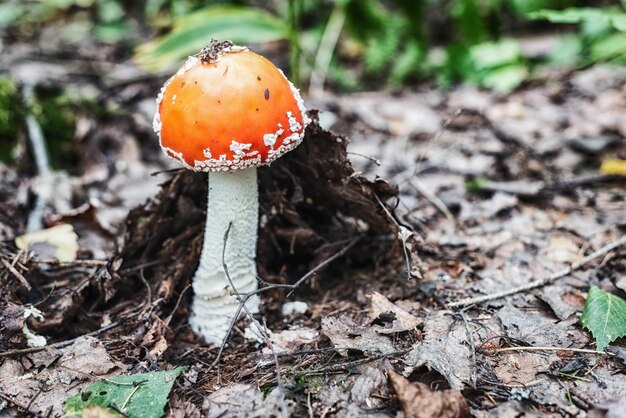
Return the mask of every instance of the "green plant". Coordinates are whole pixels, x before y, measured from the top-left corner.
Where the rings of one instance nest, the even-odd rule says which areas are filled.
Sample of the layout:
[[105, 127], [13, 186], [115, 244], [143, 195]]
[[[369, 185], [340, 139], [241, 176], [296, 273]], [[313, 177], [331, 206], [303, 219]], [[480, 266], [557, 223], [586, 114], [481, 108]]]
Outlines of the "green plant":
[[6, 162], [12, 160], [12, 152], [16, 144], [17, 138], [17, 134], [23, 122], [23, 109], [17, 87], [13, 81], [4, 77], [0, 77], [0, 161]]
[[596, 287], [592, 287], [589, 291], [587, 299], [580, 319], [583, 326], [591, 332], [596, 342], [597, 351], [603, 351], [607, 346], [618, 338], [626, 336], [626, 300], [612, 294], [606, 292]]
[[626, 63], [626, 3], [622, 1], [622, 7], [598, 8], [587, 7], [583, 8], [568, 8], [561, 10], [542, 9], [528, 14], [530, 19], [539, 19], [561, 24], [575, 24], [579, 26], [579, 33], [577, 38], [568, 38], [569, 46], [568, 51], [579, 58], [584, 66], [598, 62], [611, 62]]
[[24, 0], [22, 1], [9, 1], [0, 5], [0, 29], [11, 28], [26, 36], [37, 34], [42, 23], [51, 22], [55, 20], [66, 20], [66, 23], [60, 29], [61, 38], [70, 43], [77, 43], [90, 33], [96, 38], [104, 42], [119, 42], [127, 35], [127, 27], [125, 19], [125, 13], [119, 0], [105, 0], [101, 1], [89, 0]]
[[70, 397], [66, 400], [66, 418], [76, 418], [83, 417], [83, 411], [89, 408], [103, 409], [111, 414], [136, 418], [155, 418], [163, 416], [164, 409], [175, 380], [187, 367], [178, 367], [168, 371], [142, 373], [138, 374], [117, 376], [110, 379], [98, 381], [82, 389], [77, 395]]
[[289, 26], [285, 21], [264, 10], [249, 7], [212, 5], [203, 8], [174, 20], [171, 31], [167, 34], [143, 45], [138, 48], [135, 58], [138, 63], [144, 67], [156, 71], [163, 70], [178, 66], [183, 59], [199, 50], [206, 45], [211, 38], [222, 40], [226, 39], [245, 44], [252, 43], [262, 43], [287, 38], [289, 33]]

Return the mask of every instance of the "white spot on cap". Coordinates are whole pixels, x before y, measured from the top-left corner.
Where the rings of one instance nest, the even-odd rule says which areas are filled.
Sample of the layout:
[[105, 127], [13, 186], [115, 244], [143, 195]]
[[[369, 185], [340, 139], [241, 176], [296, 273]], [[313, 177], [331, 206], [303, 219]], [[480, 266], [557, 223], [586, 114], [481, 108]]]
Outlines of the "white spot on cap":
[[230, 150], [234, 153], [234, 159], [241, 159], [245, 157], [246, 155], [246, 151], [250, 150], [252, 146], [252, 144], [246, 143], [240, 143], [233, 139], [230, 146]]
[[298, 122], [296, 118], [292, 113], [293, 112], [289, 111], [286, 114], [287, 117], [289, 122], [289, 128], [292, 133], [298, 132], [302, 129], [302, 125]]
[[283, 134], [284, 130], [281, 123], [278, 123], [278, 128], [276, 132], [269, 134], [265, 134], [263, 138], [264, 144], [268, 147], [272, 149], [273, 149], [274, 146], [279, 136]]

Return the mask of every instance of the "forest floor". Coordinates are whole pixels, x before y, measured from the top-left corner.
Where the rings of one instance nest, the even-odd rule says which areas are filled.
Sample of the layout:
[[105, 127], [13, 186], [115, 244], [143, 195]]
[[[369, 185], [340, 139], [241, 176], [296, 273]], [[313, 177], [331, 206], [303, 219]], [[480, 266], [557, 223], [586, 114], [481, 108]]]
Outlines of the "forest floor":
[[[186, 323], [192, 294], [189, 287], [202, 239], [206, 185], [204, 174], [184, 173], [163, 157], [150, 126], [161, 79], [142, 72], [130, 64], [99, 60], [83, 51], [81, 57], [45, 56], [36, 51], [14, 48], [3, 52], [0, 65], [5, 73], [44, 92], [59, 89], [90, 97], [107, 112], [77, 111], [71, 139], [72, 167], [63, 169], [57, 165], [40, 180], [26, 141], [12, 164], [0, 164], [0, 407], [0, 416], [60, 416], [66, 398], [95, 381], [123, 374], [188, 367], [174, 387], [166, 411], [167, 416], [225, 416], [416, 417], [626, 416], [626, 347], [620, 339], [605, 352], [595, 352], [595, 342], [578, 320], [591, 285], [623, 297], [626, 290], [626, 245], [609, 246], [623, 239], [626, 222], [625, 177], [600, 173], [601, 162], [611, 158], [626, 159], [626, 74], [623, 69], [601, 66], [575, 71], [547, 72], [507, 95], [462, 86], [444, 91], [428, 85], [413, 91], [327, 95], [305, 98], [309, 109], [319, 109], [318, 120], [308, 129], [304, 144], [281, 161], [260, 171], [262, 223], [258, 254], [259, 275], [269, 283], [292, 284], [307, 276], [292, 292], [267, 285], [258, 319], [268, 336], [258, 341], [243, 338], [244, 317], [224, 348], [203, 344]], [[43, 226], [70, 225], [76, 236], [66, 230], [51, 229], [29, 253], [17, 248], [14, 238], [23, 235], [36, 200], [47, 194]], [[24, 324], [35, 334], [46, 337], [48, 346], [28, 348]], [[52, 260], [64, 251], [69, 253], [77, 236], [78, 258], [62, 263]], [[510, 295], [498, 298], [498, 293], [531, 284]], [[48, 134], [45, 139], [49, 149], [59, 142]], [[487, 301], [465, 300], [488, 295]]]

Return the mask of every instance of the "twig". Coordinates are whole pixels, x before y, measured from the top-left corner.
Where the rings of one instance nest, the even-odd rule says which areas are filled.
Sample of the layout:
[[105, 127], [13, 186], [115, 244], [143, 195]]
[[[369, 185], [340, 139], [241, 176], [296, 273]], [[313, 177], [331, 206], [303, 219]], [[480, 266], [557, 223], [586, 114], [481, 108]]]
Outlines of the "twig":
[[622, 236], [621, 238], [610, 243], [604, 246], [587, 256], [565, 268], [548, 276], [532, 281], [524, 285], [518, 286], [508, 290], [475, 298], [468, 298], [448, 304], [448, 308], [455, 308], [462, 307], [502, 298], [508, 296], [550, 284], [561, 278], [562, 278], [579, 269], [590, 262], [603, 256], [615, 249], [626, 244], [626, 236]]
[[610, 356], [615, 356], [615, 354], [607, 352], [588, 349], [573, 348], [569, 348], [546, 346], [523, 346], [519, 347], [506, 347], [489, 350], [484, 351], [490, 351], [498, 353], [500, 352], [521, 351], [565, 351], [578, 353], [593, 354], [605, 355]]
[[427, 199], [440, 211], [446, 216], [446, 218], [454, 222], [455, 220], [454, 216], [447, 206], [438, 196], [425, 186], [418, 180], [415, 178], [408, 181], [412, 186]]
[[398, 238], [400, 238], [402, 242], [402, 246], [405, 259], [405, 263], [407, 274], [407, 280], [411, 280], [413, 277], [413, 271], [410, 257], [406, 243], [408, 239], [414, 232], [405, 226], [400, 224], [396, 218], [394, 217], [386, 206], [378, 196], [376, 193], [374, 196], [381, 207], [390, 220], [395, 224], [398, 229]]
[[477, 369], [476, 352], [476, 348], [474, 339], [472, 331], [469, 326], [469, 322], [466, 315], [464, 311], [462, 311], [457, 314], [461, 319], [463, 321], [466, 332], [468, 338], [468, 342], [470, 347], [472, 366], [471, 381], [473, 387], [476, 387], [476, 373]]
[[18, 280], [22, 285], [24, 287], [29, 291], [33, 288], [31, 286], [25, 278], [12, 264], [8, 262], [3, 258], [0, 261], [4, 267], [8, 269]]
[[347, 362], [335, 364], [317, 369], [300, 371], [296, 373], [307, 375], [320, 374], [336, 372], [340, 372], [358, 365], [365, 364], [374, 361], [393, 356], [406, 354], [413, 349], [408, 347], [407, 349], [398, 350], [365, 358]]
[[571, 191], [576, 188], [583, 187], [614, 185], [626, 184], [626, 175], [612, 174], [599, 174], [601, 175], [582, 176], [564, 180], [551, 182], [541, 181], [527, 181], [523, 180], [506, 182], [490, 182], [480, 187], [480, 191], [491, 192], [502, 192], [515, 195], [524, 198], [533, 198], [550, 193], [565, 191]]
[[0, 392], [0, 398], [1, 398], [27, 413], [31, 416], [39, 418], [45, 417], [37, 412], [30, 410], [28, 407], [13, 399], [8, 395], [1, 391]]
[[[304, 275], [297, 281], [293, 284], [275, 284], [267, 283], [262, 287], [256, 290], [245, 293], [239, 293], [233, 288], [231, 295], [236, 296], [239, 303], [239, 305], [232, 319], [226, 334], [219, 348], [216, 358], [212, 363], [212, 367], [218, 365], [228, 340], [241, 313], [244, 308], [245, 302], [253, 296], [269, 290], [282, 288], [287, 289], [291, 289], [292, 292], [317, 272], [330, 263], [343, 255], [348, 251], [359, 241], [360, 236], [352, 239], [340, 250], [316, 266]], [[225, 240], [227, 239], [230, 226], [225, 235]], [[227, 273], [227, 278], [230, 278]], [[225, 270], [227, 272], [227, 265]], [[288, 296], [292, 293], [290, 292]]]
[[96, 330], [73, 338], [48, 345], [40, 347], [31, 347], [22, 349], [18, 349], [2, 352], [0, 352], [0, 358], [10, 357], [16, 355], [28, 354], [41, 351], [50, 348], [63, 348], [72, 344], [79, 339], [85, 337], [98, 335], [120, 325], [127, 320], [133, 318], [141, 313], [141, 310], [137, 310], [129, 315], [124, 317], [124, 319], [112, 323]]
[[[233, 319], [236, 319], [241, 311], [242, 307], [246, 315], [255, 326], [261, 335], [265, 343], [273, 354], [276, 371], [276, 376], [277, 386], [280, 392], [279, 403], [280, 401], [280, 409], [283, 417], [288, 417], [288, 413], [286, 405], [284, 402], [284, 392], [280, 370], [280, 366], [278, 358], [266, 328], [259, 323], [245, 304], [249, 298], [253, 296], [253, 293], [243, 298], [238, 292], [230, 276], [225, 258], [226, 247], [230, 231], [232, 227], [232, 222], [231, 220], [224, 235], [222, 253], [222, 265], [227, 279], [234, 295], [240, 304], [236, 315]], [[224, 346], [227, 341], [228, 337], [232, 331], [233, 322], [231, 322], [231, 327], [223, 341], [222, 346]]]
[[347, 154], [350, 155], [354, 155], [362, 157], [367, 159], [373, 162], [376, 166], [380, 166], [382, 165], [381, 160], [378, 159], [374, 157], [364, 154], [356, 152], [350, 151], [348, 151]]

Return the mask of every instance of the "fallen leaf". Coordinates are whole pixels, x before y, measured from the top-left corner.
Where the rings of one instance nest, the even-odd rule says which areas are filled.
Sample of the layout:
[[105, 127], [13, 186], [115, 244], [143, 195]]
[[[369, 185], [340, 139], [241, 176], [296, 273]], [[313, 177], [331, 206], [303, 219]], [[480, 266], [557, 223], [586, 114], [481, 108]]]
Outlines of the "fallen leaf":
[[[284, 398], [284, 394], [280, 388], [274, 388], [264, 397], [263, 393], [255, 385], [234, 383], [223, 387], [214, 392], [206, 398], [204, 408], [208, 410], [206, 418], [228, 418], [245, 417], [254, 418], [278, 416], [289, 416], [291, 408], [293, 410], [293, 402]], [[283, 409], [283, 405], [286, 409], [279, 413]]]
[[78, 391], [76, 382], [89, 382], [99, 378], [110, 377], [114, 370], [123, 366], [112, 361], [101, 342], [93, 337], [81, 337], [71, 345], [62, 349], [47, 348], [37, 353], [29, 354], [28, 357], [32, 363], [32, 367], [26, 368], [21, 362], [11, 359], [6, 359], [0, 367], [0, 390], [18, 403], [25, 405], [30, 405], [30, 412], [44, 414], [49, 410], [51, 416], [59, 416], [62, 412], [65, 399]]
[[467, 343], [467, 332], [462, 322], [443, 313], [439, 313], [424, 320], [424, 340], [406, 355], [404, 361], [409, 367], [405, 374], [407, 375], [420, 366], [425, 365], [436, 370], [445, 378], [453, 389], [462, 389], [465, 383], [470, 382], [472, 377], [470, 348]]
[[45, 259], [55, 258], [59, 261], [64, 262], [70, 262], [75, 260], [78, 249], [78, 238], [71, 224], [62, 224], [46, 229], [25, 234], [15, 238], [15, 243], [18, 248], [22, 250], [29, 250], [35, 252], [40, 258]]
[[396, 349], [389, 338], [378, 333], [370, 327], [364, 327], [357, 324], [348, 316], [344, 315], [339, 317], [327, 317], [322, 319], [322, 331], [331, 341], [333, 345], [341, 355], [347, 356], [347, 350], [350, 349], [361, 351], [367, 354], [383, 354], [391, 352]]
[[584, 327], [590, 331], [594, 337], [596, 342], [597, 350], [602, 351], [612, 342], [618, 338], [626, 336], [626, 301], [619, 297], [606, 292], [601, 289], [596, 287], [592, 287], [589, 292], [580, 320]]
[[576, 243], [564, 235], [551, 236], [547, 249], [546, 247], [543, 251], [546, 260], [556, 263], [571, 263], [578, 260], [580, 257], [580, 249]]
[[431, 391], [427, 385], [419, 382], [412, 382], [390, 369], [388, 371], [388, 377], [394, 390], [398, 396], [405, 416], [407, 418], [457, 418], [469, 416], [469, 409], [465, 400], [460, 391], [456, 390]]
[[[293, 329], [283, 330], [279, 332], [271, 332], [269, 336], [275, 352], [278, 353], [286, 353], [298, 349], [301, 345], [308, 344], [315, 342], [319, 336], [319, 332], [317, 330], [310, 328], [295, 328]], [[268, 352], [263, 354], [273, 354], [268, 347]], [[272, 362], [274, 361], [271, 355]]]
[[608, 159], [603, 161], [600, 168], [600, 172], [604, 174], [609, 174], [626, 175], [626, 160], [614, 159]]
[[[100, 380], [82, 389], [80, 393], [68, 398], [66, 402], [67, 418], [83, 416], [82, 411], [91, 407], [109, 408], [110, 405], [116, 405], [126, 416], [135, 417], [161, 417], [168, 399], [169, 394], [177, 377], [184, 371], [187, 367], [178, 367], [172, 370], [141, 373], [130, 375], [119, 375], [107, 380]], [[107, 412], [114, 412], [110, 408]]]
[[421, 324], [421, 320], [391, 302], [384, 296], [377, 292], [372, 292], [371, 297], [371, 309], [369, 322], [382, 321], [385, 325], [374, 324], [372, 327], [376, 332], [383, 334], [389, 334], [407, 331], [411, 330]]

